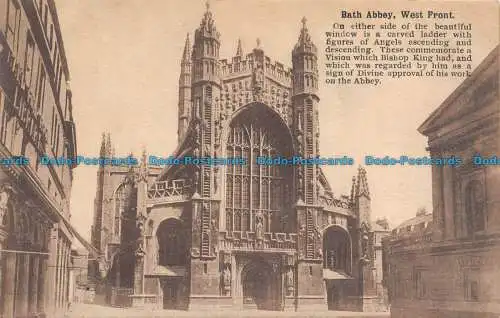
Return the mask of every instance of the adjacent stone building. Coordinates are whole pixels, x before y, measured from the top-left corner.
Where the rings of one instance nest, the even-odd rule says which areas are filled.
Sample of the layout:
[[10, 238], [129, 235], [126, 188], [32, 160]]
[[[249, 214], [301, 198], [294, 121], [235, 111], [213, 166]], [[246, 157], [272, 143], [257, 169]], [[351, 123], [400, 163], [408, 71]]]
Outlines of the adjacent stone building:
[[[496, 317], [500, 314], [499, 300], [500, 264], [500, 167], [498, 157], [500, 145], [499, 50], [497, 46], [477, 68], [443, 103], [423, 124], [418, 130], [428, 138], [430, 155], [434, 158], [456, 156], [464, 161], [460, 166], [432, 166], [433, 213], [420, 215], [399, 227], [391, 237], [384, 241], [384, 269], [391, 298], [391, 318], [432, 318], [451, 317], [455, 318]], [[478, 165], [473, 158], [477, 155], [492, 159], [488, 165]]]
[[[74, 165], [48, 166], [38, 163], [41, 156], [55, 157], [60, 156], [72, 158], [77, 152], [74, 120], [72, 113], [72, 95], [69, 85], [69, 73], [54, 0], [0, 0], [0, 157], [2, 161], [0, 168], [0, 316], [5, 318], [20, 317], [55, 317], [67, 309], [71, 248], [74, 232], [70, 225], [69, 203]], [[7, 164], [6, 159], [17, 159], [17, 163]]]
[[[365, 170], [361, 166], [353, 181], [350, 195], [334, 196], [320, 165], [257, 165], [256, 156], [281, 157], [299, 156], [306, 158], [319, 156], [319, 104], [318, 51], [311, 38], [304, 18], [297, 42], [291, 48], [292, 68], [273, 60], [265, 53], [259, 42], [246, 54], [238, 41], [235, 57], [221, 60], [219, 53], [221, 38], [211, 11], [207, 9], [191, 43], [188, 35], [180, 65], [178, 120], [178, 145], [172, 156], [177, 158], [192, 157], [245, 158], [249, 164], [220, 166], [200, 165], [171, 165], [163, 170], [149, 165], [146, 153], [139, 167], [104, 166], [98, 171], [92, 244], [102, 252], [101, 262], [90, 262], [91, 276], [95, 284], [97, 301], [123, 306], [178, 309], [225, 308], [283, 310], [327, 309], [364, 311], [377, 309], [381, 303], [377, 295], [376, 245], [373, 241], [380, 231], [371, 227], [371, 198]], [[104, 137], [100, 156], [114, 156], [110, 138]]]
[[88, 281], [88, 264], [89, 254], [87, 250], [83, 249], [77, 250], [72, 250], [72, 256], [71, 260], [69, 292], [69, 302], [74, 303], [89, 303], [92, 297], [89, 286]]

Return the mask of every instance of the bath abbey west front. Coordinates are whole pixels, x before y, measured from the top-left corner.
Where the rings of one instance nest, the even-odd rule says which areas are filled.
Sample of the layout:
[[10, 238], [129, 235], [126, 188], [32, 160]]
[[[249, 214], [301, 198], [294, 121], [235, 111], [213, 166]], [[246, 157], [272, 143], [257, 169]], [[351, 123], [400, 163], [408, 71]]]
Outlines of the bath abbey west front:
[[[182, 58], [179, 85], [178, 126], [178, 145], [172, 156], [215, 157], [223, 158], [238, 157], [247, 158], [248, 165], [211, 166], [174, 165], [164, 169], [148, 166], [145, 153], [140, 166], [134, 168], [105, 166], [98, 170], [92, 243], [103, 255], [90, 263], [91, 280], [95, 283], [96, 301], [121, 306], [175, 309], [232, 308], [236, 309], [303, 310], [319, 309], [373, 311], [383, 306], [384, 292], [381, 283], [380, 235], [387, 232], [386, 224], [371, 222], [370, 197], [365, 169], [360, 168], [354, 178], [350, 195], [335, 197], [320, 166], [256, 165], [256, 157], [297, 156], [306, 158], [319, 156], [318, 93], [317, 47], [312, 42], [304, 18], [298, 41], [292, 49], [292, 68], [271, 60], [264, 52], [259, 43], [250, 53], [244, 54], [239, 42], [235, 56], [228, 60], [219, 58], [220, 38], [212, 13], [207, 9], [194, 35], [194, 44], [187, 38]], [[108, 157], [115, 154], [109, 137], [102, 140], [101, 156]]]

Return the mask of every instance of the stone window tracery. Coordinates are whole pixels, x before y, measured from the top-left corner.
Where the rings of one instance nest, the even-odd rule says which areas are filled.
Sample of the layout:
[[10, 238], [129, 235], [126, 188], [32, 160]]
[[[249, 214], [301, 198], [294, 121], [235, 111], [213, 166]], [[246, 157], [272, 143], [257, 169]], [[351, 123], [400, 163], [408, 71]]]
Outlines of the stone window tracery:
[[228, 166], [226, 170], [226, 227], [228, 231], [256, 231], [255, 215], [261, 211], [264, 232], [281, 232], [285, 230], [279, 218], [286, 213], [291, 201], [290, 184], [292, 173], [286, 165], [257, 165], [257, 157], [275, 157], [280, 156], [287, 157], [286, 142], [278, 130], [273, 130], [274, 128], [284, 130], [278, 125], [274, 124], [267, 113], [263, 112], [256, 106], [242, 114], [232, 123], [226, 149], [228, 157], [241, 157], [247, 160], [247, 165]]

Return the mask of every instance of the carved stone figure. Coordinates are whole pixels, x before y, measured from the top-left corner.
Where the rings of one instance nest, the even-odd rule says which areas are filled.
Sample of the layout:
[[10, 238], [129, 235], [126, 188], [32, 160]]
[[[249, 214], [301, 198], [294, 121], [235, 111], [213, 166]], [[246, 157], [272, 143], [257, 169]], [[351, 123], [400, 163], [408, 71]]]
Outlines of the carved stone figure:
[[231, 284], [231, 272], [229, 266], [230, 265], [226, 265], [226, 266], [223, 272], [223, 278], [224, 288], [226, 291], [230, 290]]
[[298, 131], [302, 131], [302, 121], [303, 123], [302, 117], [302, 113], [300, 112], [299, 111], [297, 121], [297, 125]]
[[194, 257], [199, 257], [200, 255], [200, 253], [199, 248], [191, 248], [191, 256]]
[[256, 237], [258, 240], [262, 240], [264, 235], [263, 222], [263, 217], [262, 212], [258, 211], [256, 215]]
[[306, 230], [305, 226], [303, 223], [300, 227], [299, 233], [300, 235], [304, 235]]
[[199, 176], [200, 178], [199, 174], [200, 174], [197, 168], [194, 173], [194, 178], [193, 182], [195, 190], [198, 188], [199, 182]]
[[300, 199], [303, 199], [303, 172], [300, 166], [298, 169], [298, 181], [297, 185], [298, 195]]
[[323, 257], [323, 253], [321, 249], [318, 249], [317, 252], [317, 258], [322, 258]]
[[211, 221], [211, 229], [210, 229], [213, 233], [217, 233], [217, 221], [214, 217]]
[[140, 238], [138, 241], [136, 252], [135, 251], [136, 256], [141, 257], [145, 255], [146, 254], [145, 249], [145, 243], [143, 238]]
[[289, 267], [286, 277], [287, 287], [287, 291], [289, 296], [291, 296], [293, 294], [294, 290], [294, 279], [293, 268], [291, 267]]
[[264, 73], [263, 69], [261, 65], [258, 65], [255, 70], [254, 73], [254, 87], [256, 88], [260, 88], [264, 87]]
[[218, 179], [219, 175], [218, 177], [219, 168], [220, 167], [216, 166], [214, 168], [214, 193], [217, 193], [218, 187]]
[[211, 145], [205, 144], [204, 151], [204, 155], [208, 157], [211, 155], [211, 151], [210, 146]]

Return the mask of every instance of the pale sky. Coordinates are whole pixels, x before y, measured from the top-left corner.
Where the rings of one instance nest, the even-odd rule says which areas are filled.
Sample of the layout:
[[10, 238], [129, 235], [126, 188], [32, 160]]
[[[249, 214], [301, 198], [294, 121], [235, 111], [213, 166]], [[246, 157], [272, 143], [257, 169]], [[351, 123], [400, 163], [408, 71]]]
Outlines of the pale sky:
[[[57, 5], [71, 77], [78, 152], [82, 155], [91, 157], [98, 156], [102, 131], [110, 132], [118, 154], [126, 155], [132, 151], [138, 156], [145, 146], [149, 153], [158, 156], [169, 156], [176, 146], [179, 63], [187, 32], [193, 37], [194, 30], [198, 27], [205, 9], [204, 0], [85, 0], [79, 1], [57, 0]], [[365, 155], [426, 156], [426, 138], [417, 132], [418, 127], [460, 83], [462, 79], [435, 78], [425, 79], [386, 80], [376, 88], [344, 87], [320, 85], [320, 146], [322, 157], [349, 155], [356, 160], [356, 166], [324, 167], [325, 172], [336, 196], [350, 193], [351, 179]], [[238, 38], [242, 40], [245, 53], [253, 49], [259, 37], [266, 55], [291, 67], [291, 51], [298, 38], [302, 16], [307, 16], [309, 31], [320, 52], [320, 84], [323, 81], [325, 33], [333, 22], [339, 22], [339, 11], [366, 8], [381, 10], [426, 9], [435, 8], [441, 3], [445, 9], [454, 11], [457, 19], [473, 23], [473, 64], [474, 68], [498, 43], [498, 5], [496, 1], [465, 1], [458, 3], [447, 1], [399, 1], [391, 2], [377, 1], [377, 8], [369, 7], [358, 1], [283, 0], [211, 0], [211, 7], [221, 38], [221, 59], [234, 56]], [[414, 216], [419, 207], [432, 208], [430, 167], [381, 167], [367, 166], [367, 174], [372, 200], [372, 220], [386, 215], [392, 226]], [[96, 168], [81, 165], [75, 169], [71, 204], [72, 222], [83, 237], [90, 238], [96, 182]]]

